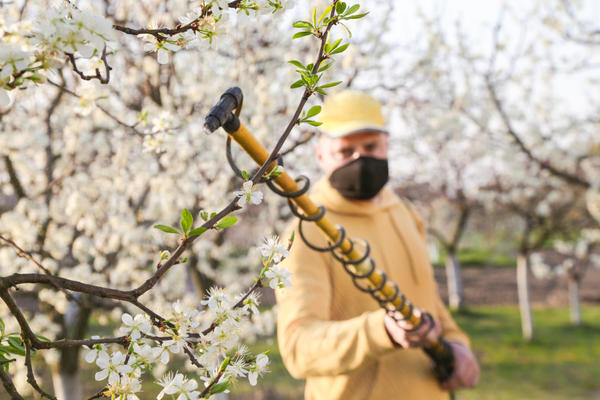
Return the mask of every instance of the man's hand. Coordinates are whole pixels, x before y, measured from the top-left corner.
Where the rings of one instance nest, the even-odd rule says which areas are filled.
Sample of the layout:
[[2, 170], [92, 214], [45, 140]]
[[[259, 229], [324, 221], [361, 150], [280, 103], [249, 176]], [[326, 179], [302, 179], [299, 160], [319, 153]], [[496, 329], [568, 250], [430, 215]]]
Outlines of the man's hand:
[[455, 357], [455, 366], [454, 371], [450, 379], [443, 383], [441, 385], [443, 389], [450, 391], [462, 388], [467, 388], [474, 387], [477, 383], [480, 371], [478, 363], [470, 349], [458, 342], [449, 342]]
[[399, 313], [393, 314], [387, 314], [384, 318], [384, 324], [388, 334], [394, 343], [403, 348], [414, 348], [427, 346], [437, 341], [441, 333], [441, 328], [440, 324], [428, 315], [427, 318], [421, 310], [414, 308], [413, 313], [417, 316], [423, 318], [423, 322], [416, 330], [413, 324], [403, 319]]

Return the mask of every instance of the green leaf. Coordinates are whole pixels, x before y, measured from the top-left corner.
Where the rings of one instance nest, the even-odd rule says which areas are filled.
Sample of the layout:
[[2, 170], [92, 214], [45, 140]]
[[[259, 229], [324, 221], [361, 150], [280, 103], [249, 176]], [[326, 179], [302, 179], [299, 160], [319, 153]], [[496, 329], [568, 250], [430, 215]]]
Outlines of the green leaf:
[[343, 2], [340, 2], [336, 3], [336, 13], [338, 14], [342, 14], [346, 8], [346, 4]]
[[207, 228], [201, 227], [200, 227], [193, 229], [190, 233], [189, 231], [189, 236], [198, 236], [207, 231]]
[[314, 8], [313, 9], [312, 17], [313, 25], [315, 28], [317, 25], [316, 13], [317, 13], [316, 7]]
[[302, 122], [305, 122], [313, 126], [318, 126], [322, 125], [322, 122], [318, 122], [313, 120], [307, 120]]
[[50, 339], [39, 334], [35, 334], [36, 337], [43, 341], [47, 342], [51, 342], [51, 340]]
[[353, 19], [359, 19], [364, 17], [365, 16], [369, 14], [368, 12], [366, 13], [364, 13], [351, 16], [344, 18], [348, 20]]
[[17, 354], [23, 356], [25, 355], [25, 349], [22, 344], [22, 342], [20, 338], [13, 337], [9, 337], [8, 340], [9, 345], [10, 343], [10, 348], [12, 353]]
[[344, 16], [347, 16], [354, 13], [355, 12], [360, 8], [360, 4], [356, 4], [347, 9], [346, 14], [345, 12]]
[[225, 370], [230, 363], [231, 358], [230, 357], [226, 357], [222, 362], [219, 368], [219, 370]]
[[349, 44], [350, 43], [346, 43], [336, 48], [329, 53], [331, 55], [340, 53], [344, 51], [348, 48]]
[[310, 28], [312, 29], [313, 27], [309, 22], [305, 21], [295, 21], [292, 26], [295, 28]]
[[294, 89], [292, 88], [297, 88], [303, 86], [304, 86], [304, 82], [301, 78], [301, 80], [299, 80], [293, 83], [290, 87], [290, 88]]
[[215, 226], [216, 228], [223, 229], [232, 226], [236, 224], [238, 220], [238, 218], [234, 216], [226, 216], [218, 222]]
[[311, 107], [308, 111], [305, 117], [306, 118], [310, 118], [320, 113], [321, 110], [321, 106], [320, 105], [316, 105], [316, 106]]
[[341, 42], [342, 40], [342, 38], [341, 38], [337, 40], [333, 43], [332, 48], [333, 49], [337, 48]]
[[306, 69], [304, 65], [300, 62], [296, 60], [290, 60], [287, 62], [303, 70]]
[[227, 381], [225, 382], [221, 382], [213, 385], [210, 389], [210, 394], [212, 395], [216, 394], [221, 393], [228, 389], [229, 385], [229, 382]]
[[320, 88], [327, 88], [336, 86], [342, 83], [344, 81], [339, 81], [335, 82], [331, 82], [320, 86]]
[[0, 337], [4, 335], [5, 329], [5, 325], [1, 317], [0, 320]]
[[327, 94], [322, 88], [318, 87], [317, 87], [313, 90], [316, 92], [324, 96], [328, 95]]
[[333, 65], [333, 61], [320, 67], [317, 72], [319, 72], [319, 73], [324, 71], [328, 69]]
[[[199, 216], [205, 221], [207, 221], [208, 217], [208, 212], [204, 211], [206, 210], [202, 210], [199, 212]], [[242, 171], [242, 175], [244, 172], [246, 171]]]
[[352, 33], [348, 27], [343, 23], [340, 20], [339, 24], [345, 29], [347, 33], [349, 38], [352, 38]]
[[312, 31], [300, 31], [302, 32], [298, 32], [292, 36], [292, 39], [294, 39], [310, 35], [311, 33], [312, 35]]
[[181, 234], [182, 233], [172, 227], [164, 225], [154, 225], [154, 228], [158, 229], [164, 232], [171, 233]]
[[333, 6], [334, 5], [329, 5], [324, 11], [320, 17], [318, 21], [320, 23], [330, 12]]
[[217, 213], [216, 212], [212, 212], [210, 215], [210, 218], [214, 218], [212, 217], [216, 216]]
[[184, 208], [182, 211], [180, 220], [180, 224], [183, 232], [186, 233], [189, 231], [192, 226], [193, 222], [193, 218], [192, 214], [188, 210]]
[[242, 169], [241, 174], [243, 178], [243, 179], [248, 180], [250, 178], [250, 174], [247, 171], [243, 170]]

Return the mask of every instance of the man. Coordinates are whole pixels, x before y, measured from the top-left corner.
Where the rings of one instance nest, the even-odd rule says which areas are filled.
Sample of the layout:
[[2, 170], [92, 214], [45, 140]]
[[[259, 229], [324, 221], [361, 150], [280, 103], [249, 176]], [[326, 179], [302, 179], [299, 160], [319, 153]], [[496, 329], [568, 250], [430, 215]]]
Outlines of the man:
[[[347, 91], [326, 98], [321, 115], [323, 134], [316, 148], [317, 158], [327, 177], [316, 184], [311, 194], [315, 203], [325, 205], [328, 219], [345, 227], [350, 238], [365, 238], [371, 245], [371, 257], [417, 308], [415, 312], [428, 311], [433, 317], [434, 323], [426, 324], [415, 330], [410, 324], [388, 315], [371, 296], [355, 288], [350, 277], [331, 254], [313, 251], [297, 236], [289, 257], [283, 263], [293, 274], [291, 288], [278, 292], [278, 339], [283, 360], [292, 376], [306, 379], [305, 399], [448, 399], [448, 390], [473, 386], [478, 378], [479, 368], [470, 350], [468, 337], [458, 328], [445, 308], [438, 294], [425, 243], [425, 231], [422, 221], [410, 205], [402, 201], [384, 186], [388, 178], [387, 162], [389, 135], [385, 127], [380, 104], [370, 96], [359, 92]], [[455, 374], [443, 386], [434, 379], [431, 361], [420, 348], [439, 336], [451, 343], [456, 359]], [[304, 223], [303, 228], [307, 240], [321, 247], [327, 244], [314, 224]]]

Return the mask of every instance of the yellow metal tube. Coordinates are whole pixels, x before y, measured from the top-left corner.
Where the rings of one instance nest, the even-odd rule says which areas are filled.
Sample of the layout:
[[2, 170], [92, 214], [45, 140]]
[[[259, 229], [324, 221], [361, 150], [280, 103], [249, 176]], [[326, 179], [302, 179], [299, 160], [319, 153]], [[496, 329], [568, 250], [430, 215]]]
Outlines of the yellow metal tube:
[[[230, 135], [250, 156], [257, 164], [262, 166], [269, 159], [269, 153], [241, 123], [239, 129]], [[396, 292], [395, 284], [388, 281], [378, 292], [380, 297], [394, 299], [390, 304], [394, 305], [395, 309], [414, 325], [420, 324], [420, 318], [411, 312], [412, 308], [408, 301], [403, 301], [402, 296], [394, 296]], [[319, 214], [319, 208], [307, 195], [305, 194], [290, 199], [308, 216], [313, 216]], [[340, 231], [331, 221], [324, 216], [315, 222], [330, 241], [335, 242], [339, 239]], [[283, 191], [291, 193], [301, 190], [299, 186], [285, 171], [273, 180]], [[342, 253], [350, 260], [359, 260], [363, 256], [352, 245], [349, 239], [345, 238], [339, 247]], [[372, 287], [379, 287], [384, 279], [380, 271], [376, 270], [367, 277]], [[367, 258], [363, 263], [353, 266], [358, 274], [365, 274], [371, 269], [370, 262]], [[269, 173], [278, 163], [274, 162], [266, 169]]]
[[[400, 293], [396, 284], [387, 280], [383, 286], [384, 277], [379, 269], [372, 272], [369, 258], [357, 265], [348, 265], [349, 268], [353, 268], [355, 273], [364, 276], [374, 288], [382, 288], [377, 291], [379, 299], [391, 299], [386, 305], [391, 305], [395, 311], [400, 312], [404, 318], [416, 326], [421, 324], [422, 318], [412, 312], [413, 308], [409, 301]], [[423, 349], [436, 363], [435, 372], [437, 379], [443, 382], [450, 378], [454, 369], [454, 357], [449, 344], [441, 338]], [[241, 122], [239, 128], [229, 135], [242, 147], [260, 167], [269, 160], [269, 153], [253, 136]], [[320, 212], [320, 208], [305, 194], [289, 199], [308, 216], [317, 216]], [[324, 216], [314, 222], [331, 242], [335, 243], [339, 240], [341, 232], [335, 225]], [[273, 180], [281, 190], [289, 193], [298, 192], [301, 188], [285, 171]], [[364, 257], [354, 247], [348, 238], [345, 238], [339, 246], [341, 253], [351, 261], [359, 260]], [[266, 170], [267, 174], [276, 167], [277, 163], [273, 161]]]

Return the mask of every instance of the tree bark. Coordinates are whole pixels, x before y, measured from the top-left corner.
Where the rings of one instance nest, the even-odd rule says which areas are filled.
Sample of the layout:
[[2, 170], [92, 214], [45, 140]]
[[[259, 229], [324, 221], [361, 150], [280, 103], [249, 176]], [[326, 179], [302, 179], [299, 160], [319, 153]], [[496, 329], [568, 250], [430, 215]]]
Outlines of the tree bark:
[[57, 400], [79, 400], [84, 399], [81, 381], [79, 374], [79, 371], [70, 372], [62, 371], [58, 368], [52, 368], [52, 379], [54, 390]]
[[520, 311], [523, 337], [528, 341], [533, 338], [534, 330], [533, 315], [532, 317], [531, 302], [529, 292], [529, 259], [527, 254], [519, 253], [517, 257], [517, 276], [518, 296]]
[[[83, 392], [82, 385], [79, 374], [79, 359], [80, 347], [68, 347], [60, 350], [60, 358], [59, 365], [53, 368], [52, 377], [55, 393], [58, 400], [79, 400], [83, 398]], [[65, 312], [63, 323], [64, 337], [70, 339], [82, 339], [85, 335], [88, 325], [91, 312], [90, 308], [82, 307], [74, 301], [70, 301]], [[81, 300], [84, 297], [74, 293], [75, 297]]]
[[580, 282], [577, 278], [572, 276], [569, 273], [568, 278], [568, 287], [570, 310], [571, 321], [574, 325], [578, 326], [582, 324], [581, 310], [580, 299]]
[[445, 265], [447, 282], [449, 305], [450, 308], [455, 310], [460, 308], [463, 304], [462, 282], [461, 277], [461, 267], [457, 260], [456, 251], [448, 251]]

